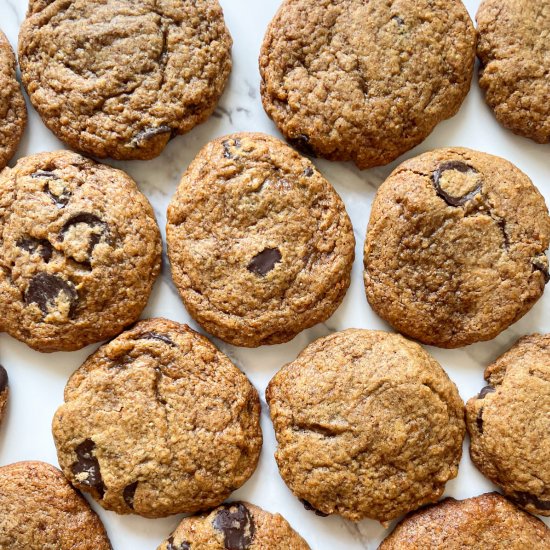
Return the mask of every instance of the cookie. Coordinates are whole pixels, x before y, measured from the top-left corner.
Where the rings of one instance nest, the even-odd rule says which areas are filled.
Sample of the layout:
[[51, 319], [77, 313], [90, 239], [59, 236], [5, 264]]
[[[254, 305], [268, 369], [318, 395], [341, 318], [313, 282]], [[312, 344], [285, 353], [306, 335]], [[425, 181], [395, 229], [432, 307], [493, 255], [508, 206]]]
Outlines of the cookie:
[[533, 334], [522, 338], [509, 350], [486, 369], [485, 378], [488, 383], [477, 396], [469, 400], [466, 408], [468, 429], [470, 436], [470, 454], [473, 462], [484, 475], [502, 488], [508, 497], [530, 512], [550, 517], [550, 335]]
[[541, 296], [550, 277], [545, 253], [550, 241], [550, 219], [544, 199], [528, 177], [508, 161], [491, 155], [461, 148], [445, 148], [423, 154], [398, 166], [378, 190], [373, 205], [364, 248], [364, 278], [368, 302], [377, 313], [399, 331], [426, 344], [452, 348], [492, 339], [526, 314]]
[[8, 379], [8, 375], [6, 369], [0, 364], [0, 424], [3, 418], [7, 403], [8, 396], [9, 392], [8, 384], [9, 380]]
[[287, 342], [301, 331], [328, 319], [340, 304], [349, 286], [355, 243], [352, 226], [342, 201], [332, 186], [325, 180], [312, 163], [275, 138], [263, 134], [239, 133], [214, 140], [205, 146], [187, 170], [168, 209], [167, 240], [173, 278], [188, 311], [208, 332], [231, 344], [250, 347]]
[[111, 545], [101, 521], [85, 500], [72, 488], [57, 468], [42, 462], [20, 462], [0, 468], [0, 545], [3, 550], [111, 550]]
[[462, 402], [455, 386], [437, 362], [417, 344], [395, 334], [369, 330], [349, 329], [317, 340], [304, 349], [295, 361], [282, 368], [270, 382], [266, 394], [278, 444], [275, 456], [282, 478], [295, 495], [309, 508], [324, 514], [338, 514], [352, 521], [370, 518], [385, 522], [427, 503], [436, 501], [444, 491], [445, 483], [457, 475], [465, 430]]
[[484, 91], [487, 103], [493, 110], [499, 122], [516, 134], [530, 138], [539, 143], [550, 143], [550, 48], [549, 44], [550, 32], [550, 2], [546, 0], [483, 0], [477, 12], [478, 33], [477, 54], [480, 60], [479, 84]]
[[233, 502], [222, 506], [212, 511], [197, 516], [184, 518], [175, 531], [156, 550], [188, 550], [196, 548], [206, 550], [264, 550], [268, 548], [290, 550], [309, 550], [309, 546], [281, 515], [269, 513], [258, 507], [245, 502]]
[[497, 493], [488, 493], [476, 497], [460, 501], [450, 498], [445, 499], [439, 503], [425, 508], [403, 519], [389, 536], [379, 545], [379, 550], [458, 550], [473, 549], [510, 550], [550, 550], [550, 531], [546, 525], [536, 517], [522, 511]]
[[90, 493], [104, 508], [122, 514], [133, 513], [152, 518], [179, 513], [191, 513], [217, 506], [246, 481], [255, 470], [262, 444], [259, 396], [245, 375], [205, 338], [184, 325], [162, 319], [151, 319], [139, 323], [91, 355], [69, 380], [65, 390], [65, 403], [57, 410], [53, 422], [53, 433], [60, 464], [65, 475], [76, 488]]
[[475, 32], [468, 13], [460, 0], [404, 0], [399, 2], [380, 0], [285, 0], [267, 30], [260, 56], [261, 92], [264, 109], [290, 143], [304, 152], [333, 160], [353, 160], [360, 169], [387, 164], [425, 139], [439, 122], [456, 114], [470, 87], [475, 57]]
[[138, 318], [146, 303], [160, 268], [161, 242], [152, 207], [131, 178], [123, 172], [94, 162], [69, 151], [39, 154], [20, 159], [14, 168], [6, 168], [0, 175], [0, 304], [2, 311], [0, 328], [37, 350], [45, 352], [74, 350], [115, 335]]
[[98, 157], [112, 157], [118, 159], [150, 159], [159, 155], [172, 137], [185, 133], [206, 120], [214, 110], [227, 82], [231, 67], [231, 38], [225, 25], [222, 10], [217, 0], [165, 0], [161, 2], [154, 0], [30, 0], [27, 16], [20, 30], [19, 51], [22, 79], [32, 103], [50, 130], [73, 149]]
[[26, 125], [27, 117], [26, 105], [18, 82], [16, 78], [16, 59], [10, 44], [3, 32], [0, 29], [0, 171], [4, 168], [12, 157], [16, 150]]

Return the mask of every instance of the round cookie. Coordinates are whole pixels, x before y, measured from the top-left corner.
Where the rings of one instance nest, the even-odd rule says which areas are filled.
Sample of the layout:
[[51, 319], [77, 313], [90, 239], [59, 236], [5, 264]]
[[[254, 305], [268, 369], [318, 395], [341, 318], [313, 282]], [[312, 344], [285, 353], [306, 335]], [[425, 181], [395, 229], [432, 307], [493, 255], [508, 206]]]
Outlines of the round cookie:
[[258, 507], [245, 502], [234, 502], [224, 505], [212, 511], [196, 516], [184, 518], [175, 531], [156, 550], [189, 550], [193, 548], [199, 548], [203, 550], [264, 550], [268, 548], [290, 550], [309, 550], [309, 546], [281, 515], [269, 513]]
[[550, 32], [550, 0], [483, 0], [477, 12], [478, 33], [477, 54], [480, 60], [480, 71], [479, 84], [484, 91], [487, 103], [494, 111], [499, 122], [515, 133], [530, 138], [539, 143], [550, 143], [550, 48], [549, 44]]
[[260, 407], [258, 394], [245, 375], [205, 338], [184, 325], [162, 319], [152, 319], [137, 323], [134, 327], [100, 348], [69, 379], [65, 391], [65, 402], [56, 412], [53, 422], [53, 433], [60, 464], [66, 477], [76, 488], [90, 493], [104, 508], [122, 514], [134, 513], [151, 518], [180, 513], [191, 513], [219, 505], [248, 479], [255, 470], [262, 444], [262, 436], [259, 423]]
[[470, 87], [475, 57], [475, 32], [468, 13], [460, 0], [405, 0], [398, 2], [380, 0], [285, 0], [267, 30], [260, 56], [261, 92], [264, 108], [290, 143], [302, 151], [334, 160], [353, 160], [360, 169], [387, 164], [425, 139], [439, 122], [456, 114]]
[[0, 424], [3, 418], [5, 409], [7, 404], [7, 401], [9, 393], [8, 382], [9, 384], [8, 375], [6, 369], [0, 364]]
[[160, 2], [153, 0], [30, 0], [27, 17], [21, 27], [19, 42], [19, 55], [23, 81], [33, 105], [55, 135], [76, 150], [101, 158], [108, 156], [118, 159], [150, 159], [159, 155], [172, 137], [187, 132], [207, 119], [214, 110], [227, 82], [231, 67], [231, 38], [225, 25], [222, 10], [217, 0], [164, 0]]
[[16, 61], [14, 53], [4, 33], [0, 29], [0, 171], [5, 167], [14, 154], [16, 150], [26, 125], [27, 117], [26, 105], [18, 82], [16, 78]]
[[6, 168], [0, 175], [0, 302], [2, 313], [0, 328], [37, 350], [45, 352], [74, 350], [115, 335], [137, 319], [145, 306], [160, 267], [161, 242], [152, 207], [131, 178], [123, 172], [94, 162], [69, 151], [39, 154], [20, 159], [14, 168]]
[[204, 147], [185, 173], [168, 210], [167, 239], [173, 278], [188, 311], [208, 332], [231, 344], [250, 347], [287, 342], [303, 330], [326, 320], [340, 304], [349, 286], [355, 243], [352, 226], [342, 201], [334, 189], [308, 160], [277, 139], [263, 134], [239, 133], [214, 140]]
[[425, 153], [399, 165], [380, 187], [373, 203], [364, 250], [364, 278], [368, 302], [377, 313], [399, 331], [426, 344], [454, 348], [493, 338], [527, 313], [542, 294], [549, 279], [548, 260], [545, 253], [550, 241], [550, 219], [544, 199], [528, 177], [508, 161], [491, 155], [461, 148], [446, 148]]
[[473, 462], [483, 474], [503, 489], [507, 496], [531, 513], [550, 516], [550, 335], [533, 334], [522, 338], [509, 350], [486, 369], [485, 377], [489, 385], [483, 388], [478, 396], [469, 400], [466, 408], [468, 429], [470, 436], [470, 454]]
[[59, 470], [48, 464], [41, 462], [20, 462], [0, 467], [0, 543], [0, 547], [5, 550], [111, 550], [111, 546], [104, 528], [99, 518], [84, 499], [72, 488]]
[[282, 368], [270, 382], [266, 394], [278, 444], [275, 456], [282, 478], [296, 496], [305, 502], [306, 506], [323, 514], [339, 514], [353, 522], [369, 517], [385, 523], [426, 503], [436, 501], [444, 491], [445, 483], [457, 475], [465, 431], [462, 402], [455, 386], [437, 362], [417, 344], [395, 334], [369, 330], [349, 329], [317, 340], [304, 349], [295, 361]]
[[536, 517], [522, 511], [497, 493], [488, 493], [476, 497], [460, 501], [450, 498], [445, 499], [439, 503], [422, 509], [404, 518], [390, 535], [379, 545], [379, 550], [423, 550], [427, 549], [438, 550], [488, 549], [495, 550], [525, 550], [529, 549], [550, 550], [550, 531], [546, 525]]

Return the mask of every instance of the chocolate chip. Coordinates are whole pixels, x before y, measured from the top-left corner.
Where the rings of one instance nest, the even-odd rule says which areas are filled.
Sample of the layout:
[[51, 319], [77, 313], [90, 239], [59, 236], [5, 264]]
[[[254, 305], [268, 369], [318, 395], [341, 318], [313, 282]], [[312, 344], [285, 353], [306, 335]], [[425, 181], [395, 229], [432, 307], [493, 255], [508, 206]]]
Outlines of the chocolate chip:
[[273, 249], [269, 248], [264, 250], [255, 256], [248, 265], [247, 269], [251, 272], [263, 277], [274, 268], [276, 264], [280, 262], [282, 258], [280, 251], [276, 248]]
[[144, 143], [156, 136], [169, 133], [172, 138], [172, 128], [163, 124], [162, 126], [147, 128], [141, 131], [135, 135], [131, 141], [131, 146], [136, 147], [141, 147]]
[[172, 347], [177, 347], [177, 345], [167, 336], [166, 335], [154, 332], [145, 332], [139, 336], [140, 339], [153, 340], [157, 340], [162, 342]]
[[55, 306], [56, 300], [61, 293], [64, 293], [66, 297], [70, 302], [69, 317], [73, 317], [75, 312], [78, 301], [78, 295], [74, 285], [58, 276], [47, 273], [39, 273], [31, 279], [24, 296], [25, 303], [29, 305], [33, 303], [37, 304], [45, 316], [51, 307]]
[[88, 252], [91, 255], [95, 247], [100, 241], [102, 236], [108, 232], [108, 224], [95, 215], [88, 213], [81, 213], [71, 217], [71, 218], [65, 223], [60, 232], [58, 238], [60, 242], [64, 242], [65, 234], [73, 227], [80, 224], [85, 224], [93, 228], [97, 227], [101, 228], [101, 233], [93, 233], [90, 237]]
[[308, 165], [304, 171], [304, 175], [307, 177], [311, 177], [314, 173], [314, 170], [310, 167]]
[[[93, 452], [96, 446], [92, 440], [86, 438], [75, 450], [77, 456], [77, 460], [71, 467], [71, 471], [77, 478], [78, 483], [82, 485], [88, 486], [97, 490], [102, 499], [105, 489], [100, 470], [99, 463]], [[83, 477], [81, 477], [82, 474], [87, 474]]]
[[550, 510], [550, 500], [541, 500], [536, 496], [526, 492], [520, 492], [515, 494], [513, 498], [516, 502], [522, 506], [525, 506], [530, 504], [541, 510]]
[[239, 138], [223, 141], [222, 143], [224, 150], [224, 157], [228, 159], [233, 159], [238, 158], [231, 150], [232, 148], [236, 149], [240, 149], [241, 145], [241, 140]]
[[327, 517], [329, 514], [324, 513], [320, 511], [315, 508], [307, 501], [303, 499], [300, 499], [300, 501], [303, 505], [306, 510], [314, 512], [317, 516], [322, 517]]
[[392, 17], [392, 20], [396, 22], [399, 27], [403, 26], [405, 22], [403, 18], [397, 15]]
[[492, 393], [496, 391], [494, 387], [490, 385], [486, 385], [488, 386], [483, 387], [479, 393], [478, 395], [478, 399], [483, 399], [485, 398], [487, 394]]
[[241, 503], [232, 504], [226, 505], [219, 511], [214, 519], [212, 524], [215, 529], [223, 533], [224, 539], [224, 548], [227, 550], [244, 550], [249, 548], [254, 538], [255, 530], [254, 522], [249, 510]]
[[534, 258], [532, 262], [534, 269], [541, 272], [543, 275], [545, 283], [546, 284], [550, 282], [550, 275], [548, 267], [548, 262], [545, 255], [541, 255], [541, 256]]
[[191, 547], [189, 542], [184, 541], [178, 544], [174, 544], [174, 537], [170, 536], [167, 541], [167, 543], [166, 550], [190, 550]]
[[6, 370], [1, 364], [0, 366], [0, 393], [4, 392], [4, 391], [8, 385], [8, 375]]
[[308, 136], [304, 134], [301, 134], [296, 137], [292, 138], [286, 138], [289, 144], [302, 153], [309, 156], [317, 156], [313, 148], [310, 144], [310, 140]]
[[481, 433], [479, 434], [483, 434], [483, 420], [482, 416], [483, 412], [483, 408], [479, 408], [481, 409], [479, 410], [476, 418], [476, 423], [478, 430]]
[[[71, 194], [64, 186], [59, 194], [59, 191], [53, 191], [49, 183], [47, 183], [43, 191], [50, 196], [56, 206], [61, 209], [65, 207], [69, 201]], [[40, 170], [30, 175], [33, 178], [40, 178], [52, 180], [61, 180], [54, 172], [45, 170]]]
[[37, 253], [41, 256], [45, 263], [49, 262], [53, 254], [53, 248], [50, 242], [44, 239], [37, 239], [30, 237], [17, 241], [16, 246], [30, 253], [31, 255]]
[[442, 189], [440, 180], [444, 172], [452, 170], [467, 174], [468, 173], [478, 174], [478, 171], [474, 168], [461, 161], [450, 161], [443, 163], [433, 172], [432, 179], [433, 183], [438, 195], [448, 204], [455, 207], [463, 205], [470, 200], [480, 192], [482, 188], [482, 183], [480, 182], [473, 190], [462, 196], [457, 197], [449, 194]]
[[134, 509], [134, 499], [135, 493], [138, 485], [137, 481], [125, 487], [123, 491], [123, 497], [125, 502], [129, 508]]

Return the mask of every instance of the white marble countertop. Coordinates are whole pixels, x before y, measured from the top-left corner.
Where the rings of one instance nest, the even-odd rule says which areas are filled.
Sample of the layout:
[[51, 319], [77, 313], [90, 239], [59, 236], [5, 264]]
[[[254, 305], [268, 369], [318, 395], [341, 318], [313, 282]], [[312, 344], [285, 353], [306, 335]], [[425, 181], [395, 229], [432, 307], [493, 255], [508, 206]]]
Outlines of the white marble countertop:
[[[287, 344], [256, 349], [242, 349], [216, 342], [250, 378], [262, 396], [262, 422], [264, 445], [259, 465], [254, 475], [233, 497], [247, 500], [271, 511], [282, 513], [315, 550], [376, 548], [387, 532], [374, 521], [366, 520], [356, 524], [334, 517], [322, 518], [306, 511], [281, 480], [274, 459], [275, 439], [263, 396], [267, 383], [280, 367], [293, 359], [311, 341], [332, 331], [353, 327], [389, 329], [373, 312], [366, 301], [362, 279], [362, 248], [371, 204], [377, 187], [397, 164], [361, 172], [349, 163], [334, 163], [318, 160], [316, 165], [342, 196], [354, 225], [357, 248], [351, 286], [341, 307], [327, 322], [304, 332]], [[258, 55], [265, 28], [279, 5], [279, 0], [220, 0], [234, 41], [233, 56], [234, 66], [229, 85], [213, 117], [187, 135], [174, 139], [159, 158], [148, 162], [108, 162], [129, 172], [152, 202], [163, 234], [166, 208], [182, 173], [202, 146], [212, 138], [235, 131], [261, 131], [279, 136], [275, 127], [264, 113], [259, 95]], [[71, 353], [40, 354], [2, 333], [0, 337], [0, 361], [9, 371], [11, 393], [8, 413], [0, 433], [0, 465], [20, 460], [39, 459], [58, 465], [50, 425], [55, 410], [62, 401], [62, 392], [69, 376], [97, 346]], [[516, 136], [500, 127], [483, 101], [475, 77], [471, 90], [458, 115], [438, 126], [428, 140], [405, 155], [400, 160], [440, 146], [460, 145], [503, 156], [513, 162], [529, 175], [550, 203], [550, 145], [540, 145]], [[550, 332], [550, 292], [549, 288], [546, 294], [524, 318], [491, 342], [477, 344], [458, 350], [428, 348], [447, 371], [465, 400], [477, 393], [483, 385], [483, 368], [522, 335], [536, 331]], [[151, 520], [106, 512], [93, 504], [104, 522], [115, 550], [153, 550], [178, 523], [179, 517]], [[162, 316], [197, 327], [185, 310], [171, 282], [166, 260], [162, 276], [158, 281], [143, 317]], [[447, 484], [446, 495], [464, 499], [496, 488], [475, 469], [469, 459], [467, 439], [458, 477]], [[47, 130], [34, 110], [29, 106], [29, 123], [16, 158], [36, 152], [60, 149], [64, 146]], [[27, 4], [24, 0], [0, 0], [0, 26], [14, 46]], [[475, 15], [480, 0], [465, 0], [471, 15]]]

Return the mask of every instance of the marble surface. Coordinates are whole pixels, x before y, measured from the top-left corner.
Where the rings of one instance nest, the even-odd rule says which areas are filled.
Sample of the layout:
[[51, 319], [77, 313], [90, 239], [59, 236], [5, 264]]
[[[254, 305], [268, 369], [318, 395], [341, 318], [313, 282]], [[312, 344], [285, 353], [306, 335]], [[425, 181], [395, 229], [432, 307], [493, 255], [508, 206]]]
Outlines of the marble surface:
[[[281, 480], [274, 459], [275, 439], [263, 396], [267, 383], [282, 365], [292, 360], [310, 342], [333, 331], [351, 327], [360, 327], [391, 330], [371, 310], [365, 298], [362, 280], [362, 248], [371, 204], [377, 187], [398, 163], [362, 172], [348, 163], [332, 163], [320, 160], [315, 163], [342, 196], [354, 225], [357, 244], [357, 255], [353, 271], [352, 284], [342, 305], [327, 322], [304, 332], [287, 344], [256, 349], [242, 349], [216, 342], [250, 378], [262, 396], [262, 423], [264, 442], [260, 463], [254, 475], [233, 497], [248, 500], [269, 510], [282, 513], [316, 550], [375, 548], [387, 532], [376, 522], [368, 520], [355, 524], [336, 517], [320, 518], [306, 511]], [[233, 55], [234, 67], [229, 85], [212, 119], [185, 136], [174, 139], [159, 158], [148, 162], [108, 162], [129, 172], [152, 202], [163, 234], [166, 208], [182, 173], [202, 146], [210, 139], [234, 131], [262, 131], [279, 136], [278, 132], [263, 111], [259, 95], [258, 53], [265, 28], [279, 5], [279, 0], [221, 0], [234, 41]], [[97, 346], [71, 353], [39, 354], [4, 334], [0, 336], [0, 360], [8, 369], [11, 385], [11, 395], [8, 413], [0, 433], [0, 465], [20, 460], [38, 459], [57, 464], [50, 424], [54, 411], [62, 401], [62, 394], [67, 378]], [[500, 127], [484, 103], [475, 78], [471, 90], [458, 115], [438, 126], [429, 139], [399, 160], [440, 146], [461, 145], [507, 157], [528, 174], [550, 202], [550, 145], [539, 145], [514, 135]], [[536, 331], [550, 332], [550, 290], [528, 315], [491, 342], [477, 344], [458, 350], [428, 349], [440, 362], [458, 386], [463, 399], [468, 399], [482, 388], [484, 367], [522, 335]], [[152, 550], [178, 523], [178, 517], [151, 520], [105, 512], [94, 504], [106, 526], [115, 550]], [[143, 317], [164, 316], [198, 328], [188, 315], [177, 295], [165, 259], [162, 277], [158, 281]], [[480, 475], [469, 460], [466, 440], [458, 477], [447, 485], [446, 494], [458, 498], [470, 497], [496, 488]], [[59, 149], [64, 147], [45, 127], [34, 110], [30, 108], [29, 123], [16, 158], [32, 153]], [[0, 25], [14, 46], [26, 8], [25, 0], [0, 0]], [[479, 0], [465, 0], [473, 18]]]

